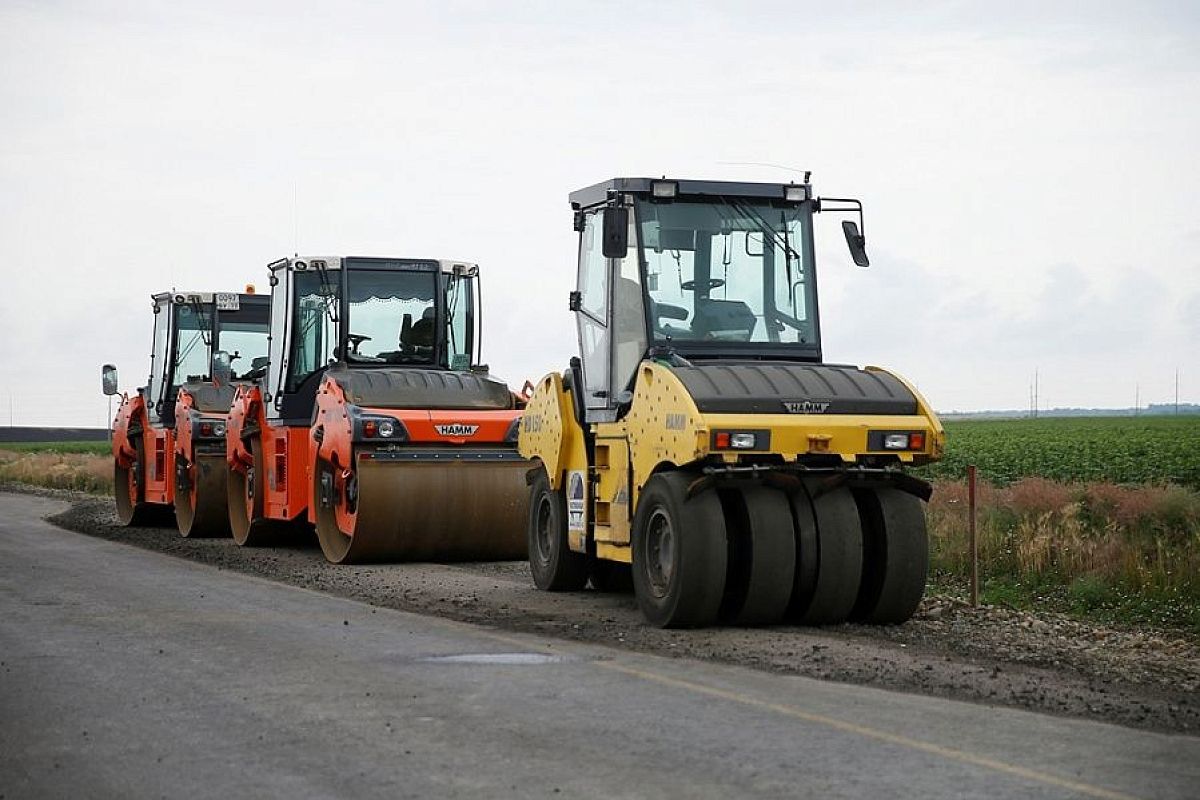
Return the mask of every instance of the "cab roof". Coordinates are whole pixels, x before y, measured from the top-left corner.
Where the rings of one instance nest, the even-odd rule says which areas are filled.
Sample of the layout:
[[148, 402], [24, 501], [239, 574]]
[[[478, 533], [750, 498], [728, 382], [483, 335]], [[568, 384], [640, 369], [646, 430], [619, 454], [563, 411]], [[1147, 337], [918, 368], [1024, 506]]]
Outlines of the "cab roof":
[[615, 178], [572, 192], [569, 197], [572, 208], [579, 209], [606, 203], [611, 193], [651, 194], [654, 184], [675, 184], [678, 196], [730, 196], [784, 200], [787, 187], [806, 186], [805, 197], [812, 198], [811, 187], [809, 183], [758, 183], [678, 179], [665, 177], [658, 178], [634, 177]]
[[346, 261], [354, 262], [354, 266], [360, 266], [372, 269], [411, 269], [415, 267], [424, 270], [436, 269], [447, 274], [478, 269], [478, 265], [472, 262], [456, 260], [366, 256], [332, 256], [313, 255], [284, 258], [268, 264], [268, 269], [272, 272], [285, 268], [303, 271], [314, 267], [316, 263], [324, 262], [327, 269], [334, 270], [341, 269]]

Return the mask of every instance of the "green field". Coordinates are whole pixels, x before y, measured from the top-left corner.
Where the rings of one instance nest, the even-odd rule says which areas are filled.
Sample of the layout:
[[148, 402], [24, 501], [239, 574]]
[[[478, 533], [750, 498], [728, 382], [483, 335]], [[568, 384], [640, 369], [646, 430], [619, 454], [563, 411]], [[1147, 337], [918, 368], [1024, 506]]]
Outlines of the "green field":
[[947, 448], [945, 459], [920, 471], [932, 479], [959, 479], [965, 477], [967, 464], [976, 464], [981, 478], [1002, 486], [1024, 477], [1037, 476], [1059, 481], [1177, 484], [1200, 490], [1200, 415], [1128, 417], [1075, 417], [992, 420], [958, 420], [946, 422]]
[[112, 445], [106, 441], [72, 441], [74, 442], [0, 443], [0, 450], [7, 450], [15, 452], [28, 453], [36, 452], [43, 453], [74, 453], [97, 454], [108, 454], [112, 452]]

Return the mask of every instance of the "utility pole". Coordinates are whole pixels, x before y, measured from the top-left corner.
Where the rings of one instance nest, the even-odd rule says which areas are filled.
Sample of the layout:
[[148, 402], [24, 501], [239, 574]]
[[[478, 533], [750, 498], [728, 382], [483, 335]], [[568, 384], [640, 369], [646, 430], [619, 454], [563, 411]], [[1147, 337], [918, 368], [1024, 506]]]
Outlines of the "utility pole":
[[1175, 374], [1175, 400], [1174, 405], [1175, 415], [1179, 415], [1179, 371], [1176, 367]]
[[1037, 419], [1039, 412], [1039, 398], [1040, 388], [1039, 384], [1040, 378], [1040, 369], [1035, 367], [1034, 388], [1033, 396], [1034, 404], [1034, 411], [1033, 416]]
[[1135, 417], [1139, 415], [1140, 401], [1140, 385], [1135, 383], [1135, 398], [1134, 415]]

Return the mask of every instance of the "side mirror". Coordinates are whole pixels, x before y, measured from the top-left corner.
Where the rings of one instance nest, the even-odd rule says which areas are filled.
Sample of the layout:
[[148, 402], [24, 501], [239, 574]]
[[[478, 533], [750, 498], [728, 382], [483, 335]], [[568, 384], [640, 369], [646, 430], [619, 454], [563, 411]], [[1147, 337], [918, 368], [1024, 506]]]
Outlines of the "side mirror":
[[112, 396], [118, 394], [118, 379], [117, 366], [110, 364], [106, 364], [102, 366], [102, 386], [103, 394], [107, 396]]
[[230, 355], [227, 351], [219, 350], [213, 354], [212, 365], [212, 379], [214, 384], [219, 387], [226, 385], [232, 382], [232, 359]]
[[847, 244], [855, 264], [860, 267], [869, 267], [869, 260], [865, 248], [865, 237], [861, 235], [857, 224], [851, 220], [843, 220], [842, 225]]
[[607, 207], [603, 213], [603, 256], [607, 259], [623, 259], [627, 255], [628, 245], [628, 236], [629, 214], [628, 208], [622, 207]]

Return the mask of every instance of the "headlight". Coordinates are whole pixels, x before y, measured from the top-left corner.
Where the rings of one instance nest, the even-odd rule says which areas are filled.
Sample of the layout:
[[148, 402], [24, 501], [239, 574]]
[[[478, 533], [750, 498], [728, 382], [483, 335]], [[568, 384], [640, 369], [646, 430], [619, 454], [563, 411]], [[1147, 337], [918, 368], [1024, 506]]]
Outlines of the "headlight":
[[673, 181], [653, 181], [651, 188], [652, 197], [660, 199], [668, 199], [676, 197], [678, 189], [678, 185]]
[[753, 449], [756, 444], [756, 436], [752, 433], [734, 433], [730, 435], [729, 445], [732, 449]]
[[364, 417], [357, 423], [358, 439], [387, 439], [397, 441], [408, 441], [408, 434], [403, 422], [389, 417]]
[[224, 437], [227, 429], [225, 422], [218, 422], [213, 425], [213, 435], [216, 437]]

